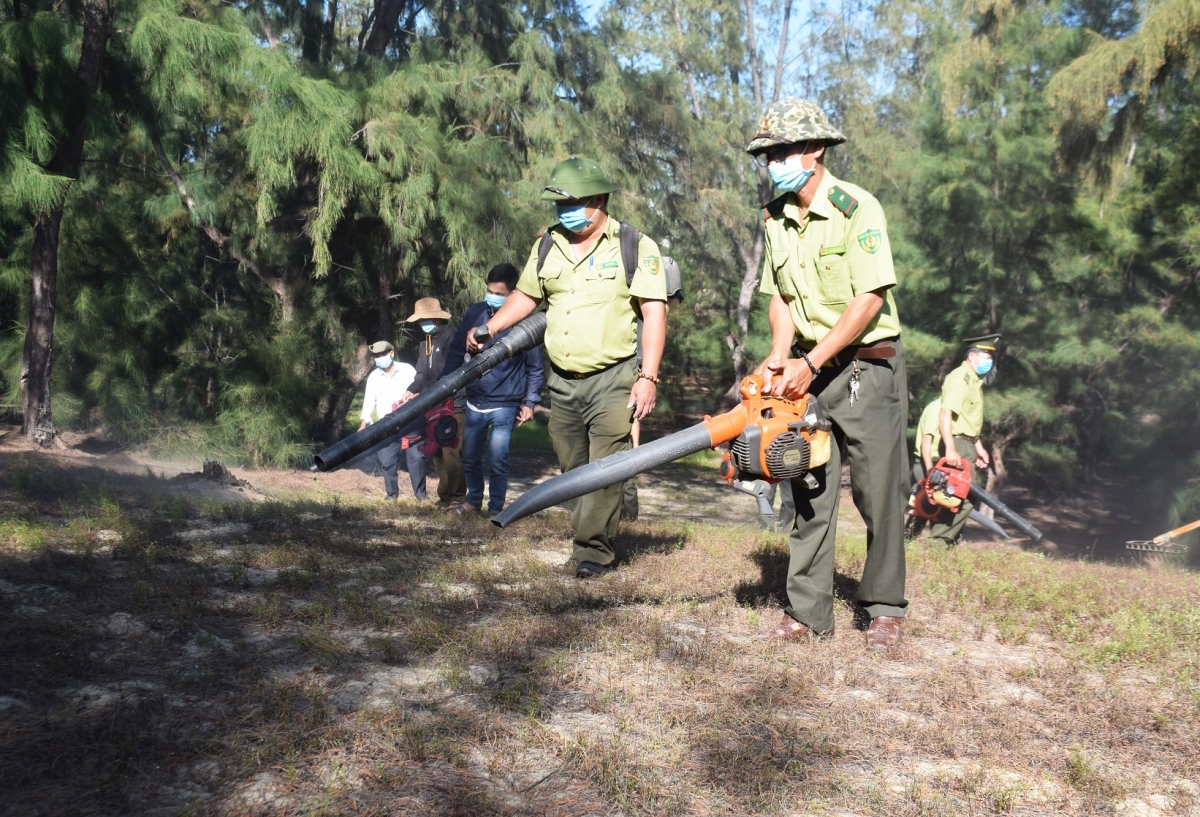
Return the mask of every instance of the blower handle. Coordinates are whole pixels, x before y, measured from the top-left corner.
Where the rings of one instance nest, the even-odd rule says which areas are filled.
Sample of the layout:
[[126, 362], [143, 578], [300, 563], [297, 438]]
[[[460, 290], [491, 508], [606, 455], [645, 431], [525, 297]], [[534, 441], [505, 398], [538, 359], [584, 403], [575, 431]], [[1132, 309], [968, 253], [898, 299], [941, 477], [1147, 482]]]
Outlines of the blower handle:
[[940, 468], [952, 468], [959, 471], [964, 471], [969, 468], [969, 464], [964, 458], [960, 460], [958, 465], [952, 465], [948, 463], [945, 457], [941, 457], [932, 470]]

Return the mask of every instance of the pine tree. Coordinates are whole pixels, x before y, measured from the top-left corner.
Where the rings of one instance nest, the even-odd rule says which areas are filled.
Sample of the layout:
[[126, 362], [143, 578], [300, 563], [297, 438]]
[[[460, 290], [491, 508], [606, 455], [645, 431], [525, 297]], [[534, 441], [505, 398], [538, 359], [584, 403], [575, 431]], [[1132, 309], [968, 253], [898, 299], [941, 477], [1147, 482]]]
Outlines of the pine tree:
[[[53, 445], [59, 435], [53, 420], [51, 393], [54, 325], [59, 267], [59, 248], [63, 219], [63, 201], [71, 181], [78, 178], [82, 167], [86, 122], [99, 83], [109, 32], [110, 9], [107, 0], [83, 0], [78, 21], [34, 2], [14, 1], [12, 20], [3, 21], [3, 41], [10, 56], [5, 58], [7, 108], [15, 127], [0, 135], [0, 172], [7, 191], [4, 197], [32, 214], [32, 246], [30, 252], [30, 293], [20, 380], [24, 435], [42, 445]], [[79, 56], [73, 73], [68, 70], [68, 55], [78, 37]]]

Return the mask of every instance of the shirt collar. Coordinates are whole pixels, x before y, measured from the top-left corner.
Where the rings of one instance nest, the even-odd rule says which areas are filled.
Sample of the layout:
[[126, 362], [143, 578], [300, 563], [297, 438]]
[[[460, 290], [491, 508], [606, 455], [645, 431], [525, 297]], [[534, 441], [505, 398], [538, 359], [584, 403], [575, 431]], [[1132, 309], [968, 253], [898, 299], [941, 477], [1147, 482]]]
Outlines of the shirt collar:
[[966, 378], [968, 383], [972, 383], [975, 381], [982, 380], [971, 364], [969, 360], [963, 360], [962, 367], [966, 373]]
[[[826, 168], [819, 185], [815, 197], [804, 217], [818, 216], [822, 219], [828, 219], [829, 191], [841, 182]], [[783, 208], [784, 217], [799, 225], [804, 222], [800, 214], [800, 207], [797, 196], [793, 193], [788, 196]]]
[[587, 254], [577, 261], [571, 249], [569, 232], [564, 228], [560, 231], [556, 231], [555, 241], [567, 258], [574, 264], [580, 263], [597, 249], [605, 239], [619, 240], [620, 222], [609, 213], [600, 237], [592, 245]]

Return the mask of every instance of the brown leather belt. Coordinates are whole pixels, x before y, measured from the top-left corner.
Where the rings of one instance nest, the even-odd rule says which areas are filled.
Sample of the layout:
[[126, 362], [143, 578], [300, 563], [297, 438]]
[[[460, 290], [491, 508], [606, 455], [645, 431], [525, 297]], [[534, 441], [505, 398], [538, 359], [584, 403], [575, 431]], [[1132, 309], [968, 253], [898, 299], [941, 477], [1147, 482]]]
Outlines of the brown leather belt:
[[590, 378], [603, 373], [628, 362], [634, 356], [632, 355], [605, 367], [594, 371], [582, 373], [568, 371], [557, 366], [551, 362], [550, 367], [555, 374], [564, 379], [579, 380]]
[[[895, 343], [899, 338], [890, 338], [872, 344], [852, 346], [847, 347], [827, 361], [822, 368], [831, 368], [845, 366], [854, 360], [875, 359], [885, 359], [895, 357], [897, 353]], [[799, 356], [799, 346], [794, 346], [792, 355]], [[807, 352], [812, 350], [803, 350]]]

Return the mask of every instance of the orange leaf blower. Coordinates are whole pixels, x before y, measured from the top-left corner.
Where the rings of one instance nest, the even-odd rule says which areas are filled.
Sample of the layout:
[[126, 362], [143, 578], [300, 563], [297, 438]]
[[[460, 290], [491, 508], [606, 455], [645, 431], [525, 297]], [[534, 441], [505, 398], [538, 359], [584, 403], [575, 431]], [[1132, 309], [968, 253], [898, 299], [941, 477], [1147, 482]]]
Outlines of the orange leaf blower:
[[546, 508], [622, 482], [640, 473], [699, 451], [726, 443], [731, 445], [721, 464], [721, 476], [730, 483], [743, 479], [758, 479], [774, 482], [805, 477], [810, 470], [828, 463], [831, 451], [830, 423], [824, 417], [815, 396], [807, 395], [796, 401], [761, 395], [765, 380], [757, 374], [743, 379], [740, 385], [741, 403], [729, 412], [704, 419], [700, 424], [629, 450], [623, 451], [550, 479], [532, 488], [492, 520], [500, 528]]

